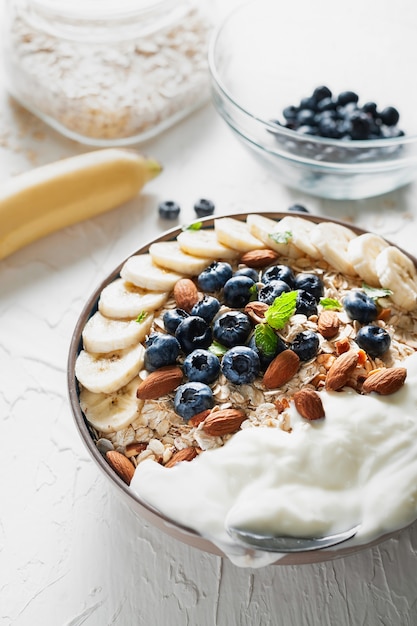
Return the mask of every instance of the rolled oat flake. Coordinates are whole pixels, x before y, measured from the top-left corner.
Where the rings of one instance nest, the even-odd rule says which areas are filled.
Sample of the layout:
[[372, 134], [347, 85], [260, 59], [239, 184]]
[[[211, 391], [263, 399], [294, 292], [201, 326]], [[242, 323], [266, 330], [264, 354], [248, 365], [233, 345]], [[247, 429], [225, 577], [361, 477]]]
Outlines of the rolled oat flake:
[[209, 81], [207, 65], [207, 48], [210, 31], [210, 19], [203, 0], [10, 0], [7, 5], [5, 34], [3, 41], [8, 90], [18, 102], [63, 134], [83, 143], [100, 146], [124, 145], [149, 139], [175, 123], [206, 102], [209, 95]]

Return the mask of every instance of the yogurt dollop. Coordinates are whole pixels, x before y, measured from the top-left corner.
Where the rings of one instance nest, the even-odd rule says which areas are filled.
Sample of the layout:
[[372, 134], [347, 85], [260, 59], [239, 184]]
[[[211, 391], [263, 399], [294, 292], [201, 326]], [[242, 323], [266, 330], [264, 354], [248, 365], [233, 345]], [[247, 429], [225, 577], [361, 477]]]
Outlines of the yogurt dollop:
[[413, 354], [400, 364], [408, 369], [406, 382], [398, 392], [389, 396], [361, 395], [348, 388], [340, 392], [320, 392], [326, 416], [323, 420], [311, 421], [302, 420], [291, 403], [290, 409], [292, 433], [273, 428], [246, 428], [234, 435], [222, 448], [206, 451], [191, 462], [180, 463], [168, 469], [152, 461], [144, 461], [136, 469], [131, 487], [138, 496], [171, 519], [195, 530], [215, 543], [238, 565], [255, 567], [276, 561], [277, 555], [257, 553], [254, 558], [248, 558], [245, 549], [233, 543], [227, 531], [229, 525], [263, 534], [287, 535], [303, 537], [319, 536], [344, 530], [360, 523], [359, 532], [344, 546], [364, 543], [410, 524], [417, 517], [417, 354]]

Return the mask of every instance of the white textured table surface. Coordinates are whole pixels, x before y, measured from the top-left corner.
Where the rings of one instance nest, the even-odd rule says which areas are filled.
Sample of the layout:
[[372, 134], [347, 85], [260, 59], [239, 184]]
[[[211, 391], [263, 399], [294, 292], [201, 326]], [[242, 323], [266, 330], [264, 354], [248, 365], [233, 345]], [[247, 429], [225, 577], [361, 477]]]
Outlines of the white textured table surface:
[[[181, 124], [140, 148], [163, 162], [164, 174], [148, 185], [141, 196], [117, 210], [54, 234], [0, 262], [0, 626], [105, 626], [109, 625], [272, 626], [352, 626], [411, 626], [417, 624], [417, 525], [375, 548], [344, 559], [318, 565], [290, 567], [271, 566], [261, 570], [243, 570], [218, 557], [195, 551], [138, 520], [113, 492], [88, 455], [76, 431], [67, 398], [66, 361], [72, 331], [82, 307], [92, 290], [120, 261], [146, 241], [172, 225], [159, 222], [156, 207], [161, 199], [174, 199], [182, 205], [181, 223], [194, 219], [193, 203], [201, 195], [215, 200], [217, 214], [255, 209], [284, 210], [295, 201], [306, 204], [314, 213], [345, 219], [377, 232], [415, 253], [417, 206], [417, 185], [373, 200], [353, 202], [322, 201], [290, 191], [276, 182], [243, 150], [209, 104]], [[0, 180], [63, 156], [78, 154], [86, 149], [57, 135], [10, 101], [0, 83]]]

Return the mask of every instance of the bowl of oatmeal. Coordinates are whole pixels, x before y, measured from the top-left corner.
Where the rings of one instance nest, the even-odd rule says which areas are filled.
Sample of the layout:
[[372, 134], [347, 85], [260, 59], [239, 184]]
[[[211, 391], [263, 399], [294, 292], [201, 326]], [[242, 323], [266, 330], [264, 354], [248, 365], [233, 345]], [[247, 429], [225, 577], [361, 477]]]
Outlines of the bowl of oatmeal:
[[[285, 213], [249, 213], [201, 220], [184, 229], [173, 229], [145, 245], [119, 265], [91, 294], [74, 329], [68, 360], [69, 397], [78, 430], [93, 460], [128, 504], [139, 515], [173, 537], [205, 551], [227, 556], [239, 566], [306, 563], [334, 559], [375, 544], [412, 523], [417, 516], [417, 354], [417, 260], [377, 235], [332, 219]], [[230, 536], [230, 527], [270, 537], [317, 538], [338, 533], [357, 526], [355, 537], [330, 549], [281, 553], [255, 549]]]

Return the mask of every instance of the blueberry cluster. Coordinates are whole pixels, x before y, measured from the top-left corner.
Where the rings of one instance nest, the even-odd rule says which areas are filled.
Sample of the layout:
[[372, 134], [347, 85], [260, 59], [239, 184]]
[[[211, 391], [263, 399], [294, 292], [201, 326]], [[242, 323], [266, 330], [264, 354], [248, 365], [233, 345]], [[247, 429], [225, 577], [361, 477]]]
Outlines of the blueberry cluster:
[[381, 357], [389, 348], [391, 343], [391, 338], [388, 332], [383, 328], [377, 325], [370, 323], [377, 319], [378, 313], [378, 308], [374, 300], [364, 292], [356, 290], [352, 290], [343, 300], [343, 306], [350, 319], [358, 321], [362, 326], [357, 332], [355, 340], [359, 347], [365, 351], [371, 358]]
[[327, 86], [318, 86], [310, 96], [302, 98], [298, 104], [287, 106], [283, 111], [284, 122], [275, 121], [280, 125], [303, 134], [343, 140], [365, 140], [403, 136], [404, 132], [398, 128], [399, 114], [398, 110], [391, 105], [379, 111], [376, 102], [367, 102], [359, 107], [359, 95], [352, 91], [344, 91], [335, 96]]

